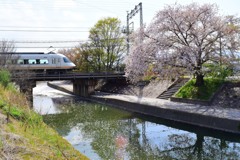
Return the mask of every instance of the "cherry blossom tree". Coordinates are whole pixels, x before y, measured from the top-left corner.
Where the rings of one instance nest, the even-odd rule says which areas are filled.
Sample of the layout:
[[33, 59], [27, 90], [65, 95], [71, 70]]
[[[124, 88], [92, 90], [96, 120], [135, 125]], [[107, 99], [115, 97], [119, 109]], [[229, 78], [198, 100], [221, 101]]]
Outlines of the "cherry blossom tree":
[[186, 73], [196, 76], [196, 86], [200, 86], [204, 84], [204, 69], [203, 64], [209, 62], [217, 62], [221, 60], [223, 62], [230, 60], [238, 49], [239, 45], [239, 30], [237, 18], [234, 16], [223, 16], [218, 14], [218, 7], [214, 4], [206, 4], [200, 5], [196, 3], [193, 3], [185, 6], [178, 4], [166, 6], [164, 9], [158, 12], [150, 24], [145, 30], [141, 29], [132, 37], [133, 45], [131, 48], [130, 54], [127, 59], [126, 68], [126, 73], [130, 80], [135, 81], [139, 81], [150, 66], [154, 65], [155, 71], [163, 78], [173, 78]]

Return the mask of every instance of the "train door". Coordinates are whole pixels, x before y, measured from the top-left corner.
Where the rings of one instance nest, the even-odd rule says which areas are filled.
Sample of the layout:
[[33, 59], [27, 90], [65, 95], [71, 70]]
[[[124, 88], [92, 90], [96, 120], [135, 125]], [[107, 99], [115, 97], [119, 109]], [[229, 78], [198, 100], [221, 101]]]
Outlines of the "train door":
[[57, 66], [56, 64], [57, 68], [59, 68], [60, 70], [61, 66], [61, 58], [57, 57], [56, 60], [57, 58]]
[[60, 69], [61, 67], [61, 59], [57, 57], [52, 57], [52, 62], [53, 68]]

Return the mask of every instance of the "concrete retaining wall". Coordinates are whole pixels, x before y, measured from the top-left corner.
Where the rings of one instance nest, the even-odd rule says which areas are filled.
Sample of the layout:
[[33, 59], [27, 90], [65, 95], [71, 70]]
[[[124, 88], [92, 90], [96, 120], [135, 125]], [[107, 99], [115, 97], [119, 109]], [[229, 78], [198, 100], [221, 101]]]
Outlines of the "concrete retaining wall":
[[157, 117], [165, 119], [179, 122], [202, 127], [210, 129], [218, 130], [231, 133], [238, 134], [240, 135], [240, 121], [209, 116], [204, 115], [200, 114], [186, 112], [178, 110], [169, 109], [152, 106], [149, 105], [139, 104], [134, 103], [115, 99], [105, 99], [94, 97], [90, 99], [92, 100], [104, 104], [110, 105], [114, 107], [123, 109], [129, 111], [146, 115]]
[[50, 87], [58, 90], [69, 94], [73, 94], [74, 93], [68, 90], [63, 87], [61, 87], [57, 85], [53, 84], [49, 82], [47, 82], [47, 85]]
[[[89, 98], [85, 98], [83, 99], [88, 100], [108, 105], [128, 111], [145, 115], [152, 116], [160, 118], [174, 121], [192, 125], [197, 127], [198, 126], [210, 129], [218, 130], [224, 132], [240, 135], [240, 121], [236, 120], [217, 117], [202, 114], [194, 113], [187, 112], [179, 110], [157, 107], [159, 106], [153, 106], [144, 104], [140, 104], [116, 99], [96, 97], [93, 96]], [[71, 94], [72, 92], [56, 85], [49, 83], [48, 84], [49, 86], [54, 88]]]

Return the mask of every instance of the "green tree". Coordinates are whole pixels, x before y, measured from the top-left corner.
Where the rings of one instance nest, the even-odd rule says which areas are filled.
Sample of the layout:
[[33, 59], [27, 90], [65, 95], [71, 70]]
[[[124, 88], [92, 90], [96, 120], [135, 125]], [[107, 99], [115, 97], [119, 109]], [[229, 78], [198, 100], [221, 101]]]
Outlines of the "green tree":
[[232, 75], [233, 73], [233, 69], [232, 69], [233, 67], [229, 65], [223, 65], [215, 63], [208, 63], [210, 64], [205, 64], [204, 66], [206, 69], [207, 70], [205, 75], [209, 77], [218, 78], [224, 80], [225, 80], [225, 78]]
[[95, 63], [99, 64], [98, 65], [97, 71], [111, 71], [119, 67], [123, 57], [123, 54], [126, 48], [124, 44], [124, 39], [120, 29], [121, 23], [119, 19], [115, 18], [107, 17], [109, 18], [104, 18], [100, 20], [90, 29], [90, 33], [89, 38], [92, 42], [91, 46], [95, 48], [91, 50], [92, 55]]
[[119, 19], [115, 18], [107, 17], [109, 18], [104, 18], [100, 20], [90, 29], [89, 38], [90, 42], [87, 42], [75, 47], [76, 48], [66, 50], [66, 49], [61, 50], [57, 51], [67, 56], [71, 61], [75, 63], [77, 70], [84, 72], [93, 72], [112, 71], [122, 69], [123, 65], [122, 61], [124, 53], [126, 49], [124, 42], [124, 38], [120, 28], [121, 27], [121, 23]]
[[74, 50], [75, 54], [75, 61], [74, 61], [77, 66], [77, 69], [82, 72], [98, 72], [102, 71], [103, 65], [101, 60], [105, 58], [102, 57], [104, 56], [104, 52], [101, 50], [93, 47], [92, 44], [86, 43], [80, 46], [75, 48]]
[[90, 30], [89, 38], [91, 42], [87, 42], [75, 47], [76, 48], [66, 50], [66, 49], [61, 50], [57, 51], [67, 56], [71, 61], [75, 63], [77, 70], [84, 72], [93, 72], [112, 71], [122, 69], [123, 65], [122, 61], [123, 59], [123, 55], [126, 49], [124, 42], [124, 38], [122, 33], [120, 29], [121, 23], [119, 19], [115, 18], [109, 18], [105, 18], [98, 21]]
[[104, 54], [104, 52], [103, 51], [99, 49], [94, 47], [91, 43], [85, 43], [80, 45], [75, 47], [76, 48], [65, 50], [67, 49], [59, 50], [58, 52], [65, 55], [66, 56], [76, 65], [76, 69], [81, 72], [98, 72], [103, 71], [103, 65], [102, 61]]

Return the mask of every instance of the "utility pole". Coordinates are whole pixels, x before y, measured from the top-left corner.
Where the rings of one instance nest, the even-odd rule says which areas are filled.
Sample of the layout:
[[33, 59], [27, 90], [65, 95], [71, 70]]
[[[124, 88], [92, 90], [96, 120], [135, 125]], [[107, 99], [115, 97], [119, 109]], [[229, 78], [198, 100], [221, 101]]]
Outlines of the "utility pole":
[[219, 63], [220, 61], [220, 66], [222, 66], [222, 36], [221, 38], [222, 34], [220, 31], [220, 43], [219, 41], [220, 49], [220, 60]]
[[127, 38], [127, 54], [129, 54], [130, 47], [129, 42], [129, 34], [130, 36], [129, 25], [130, 25], [129, 20], [133, 18], [135, 15], [136, 14], [137, 14], [139, 10], [140, 14], [140, 27], [142, 30], [143, 24], [143, 17], [142, 8], [142, 4], [141, 2], [137, 5], [136, 5], [134, 9], [132, 9], [130, 13], [128, 11], [127, 14], [127, 26], [126, 30]]
[[129, 14], [127, 11], [127, 32], [126, 30], [127, 38], [127, 56], [129, 53], [130, 48], [129, 41]]

